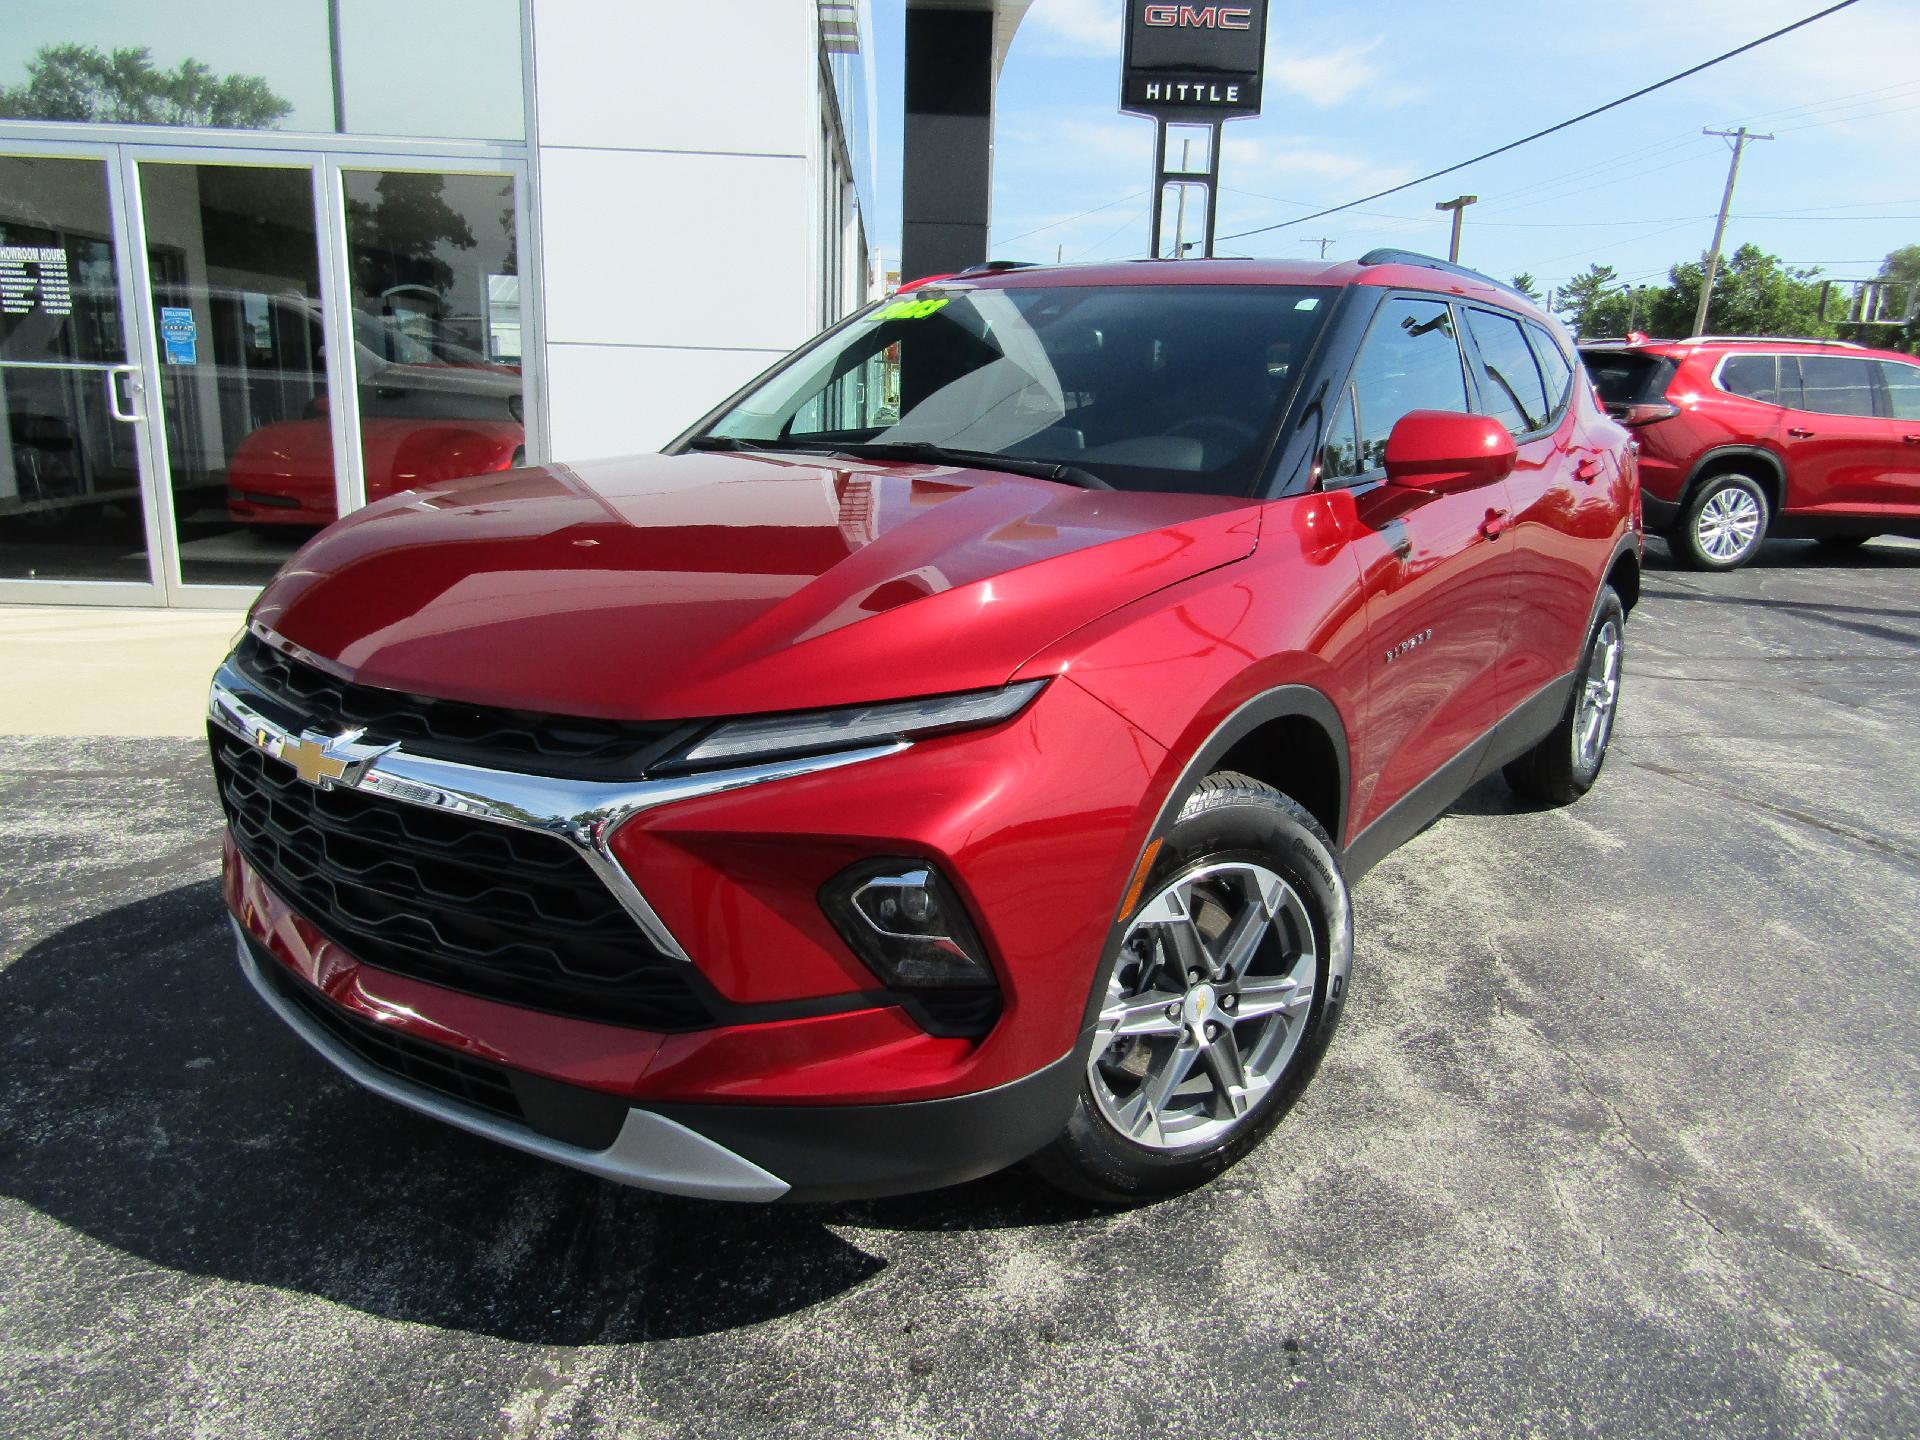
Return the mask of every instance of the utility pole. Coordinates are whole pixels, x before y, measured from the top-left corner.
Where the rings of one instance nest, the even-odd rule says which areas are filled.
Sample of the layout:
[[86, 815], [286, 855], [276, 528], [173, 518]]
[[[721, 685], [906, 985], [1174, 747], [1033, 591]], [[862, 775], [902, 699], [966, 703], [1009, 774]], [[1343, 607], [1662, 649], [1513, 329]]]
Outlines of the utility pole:
[[1724, 234], [1744, 146], [1751, 140], [1773, 140], [1773, 135], [1750, 134], [1744, 125], [1735, 131], [1703, 129], [1702, 134], [1733, 140], [1733, 148], [1728, 177], [1704, 274], [1692, 331], [1695, 335], [1705, 333], [1710, 300], [1717, 273]]
[[1465, 208], [1477, 202], [1477, 195], [1463, 195], [1449, 201], [1437, 203], [1434, 208], [1441, 211], [1452, 211], [1452, 219], [1449, 261], [1456, 264], [1459, 260], [1461, 245], [1463, 214]]
[[[1185, 259], [1184, 225], [1187, 187], [1184, 183], [1178, 187], [1176, 217], [1176, 245], [1174, 259]], [[1190, 161], [1190, 138], [1182, 137], [1181, 169], [1183, 174], [1188, 172]]]
[[1331, 237], [1321, 237], [1313, 239], [1308, 239], [1301, 243], [1317, 244], [1319, 248], [1319, 258], [1323, 260], [1326, 258], [1327, 248], [1333, 241]]

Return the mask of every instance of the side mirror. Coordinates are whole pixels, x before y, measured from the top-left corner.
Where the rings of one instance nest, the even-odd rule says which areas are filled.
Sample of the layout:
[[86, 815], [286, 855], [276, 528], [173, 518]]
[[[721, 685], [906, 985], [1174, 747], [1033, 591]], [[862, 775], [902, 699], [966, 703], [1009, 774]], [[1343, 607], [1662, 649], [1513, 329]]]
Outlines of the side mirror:
[[1448, 493], [1498, 481], [1512, 472], [1516, 462], [1516, 449], [1510, 434], [1496, 419], [1482, 415], [1432, 410], [1410, 412], [1397, 422], [1389, 435], [1384, 462], [1388, 484], [1433, 493]]

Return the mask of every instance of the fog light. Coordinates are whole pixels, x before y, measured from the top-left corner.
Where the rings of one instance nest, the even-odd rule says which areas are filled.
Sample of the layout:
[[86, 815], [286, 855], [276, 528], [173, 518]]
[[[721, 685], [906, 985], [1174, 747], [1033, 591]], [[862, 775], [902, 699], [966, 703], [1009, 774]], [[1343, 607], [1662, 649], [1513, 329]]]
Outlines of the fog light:
[[978, 936], [953, 888], [935, 868], [923, 861], [890, 859], [864, 862], [840, 874], [821, 891], [822, 906], [853, 950], [885, 981], [905, 989], [940, 987], [991, 987], [996, 983]]

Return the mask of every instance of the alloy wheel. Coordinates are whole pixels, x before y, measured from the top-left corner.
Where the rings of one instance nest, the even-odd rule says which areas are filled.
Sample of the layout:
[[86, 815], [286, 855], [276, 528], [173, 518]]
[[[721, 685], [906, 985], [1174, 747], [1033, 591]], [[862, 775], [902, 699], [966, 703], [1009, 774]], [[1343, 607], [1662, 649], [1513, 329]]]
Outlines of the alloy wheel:
[[1620, 625], [1610, 616], [1595, 636], [1582, 686], [1573, 729], [1577, 765], [1584, 771], [1596, 768], [1607, 746], [1619, 696], [1623, 649]]
[[1714, 561], [1725, 563], [1737, 560], [1757, 543], [1764, 517], [1760, 503], [1753, 494], [1741, 486], [1727, 485], [1708, 498], [1695, 520], [1695, 535], [1701, 550]]
[[1183, 1149], [1216, 1140], [1252, 1112], [1283, 1075], [1302, 1041], [1315, 998], [1319, 956], [1314, 930], [1302, 897], [1286, 879], [1258, 862], [1230, 861], [1201, 865], [1170, 880], [1142, 905], [1130, 924], [1098, 1021], [1089, 1067], [1092, 1094], [1106, 1120], [1130, 1140], [1155, 1150]]

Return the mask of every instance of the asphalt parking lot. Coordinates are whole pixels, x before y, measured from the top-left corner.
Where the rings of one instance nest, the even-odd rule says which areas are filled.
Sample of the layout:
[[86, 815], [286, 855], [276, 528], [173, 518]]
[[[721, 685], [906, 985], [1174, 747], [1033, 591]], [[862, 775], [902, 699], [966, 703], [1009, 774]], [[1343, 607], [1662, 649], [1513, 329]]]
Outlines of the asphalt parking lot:
[[1481, 787], [1361, 885], [1355, 987], [1340, 1040], [1309, 1093], [1264, 1148], [1210, 1189], [1129, 1214], [1087, 1212], [1012, 1174], [931, 1196], [820, 1209], [736, 1209], [631, 1193], [485, 1145], [356, 1091], [272, 1020], [235, 972], [214, 886], [218, 822], [201, 748], [191, 740], [0, 739], [0, 1435], [33, 1436], [1006, 1436], [1899, 1435], [1920, 1431], [1920, 984], [1920, 546], [1883, 542], [1840, 560], [1788, 543], [1729, 577], [1676, 572], [1657, 554], [1633, 623], [1621, 728], [1602, 784], [1569, 811], [1525, 812], [1497, 781]]

